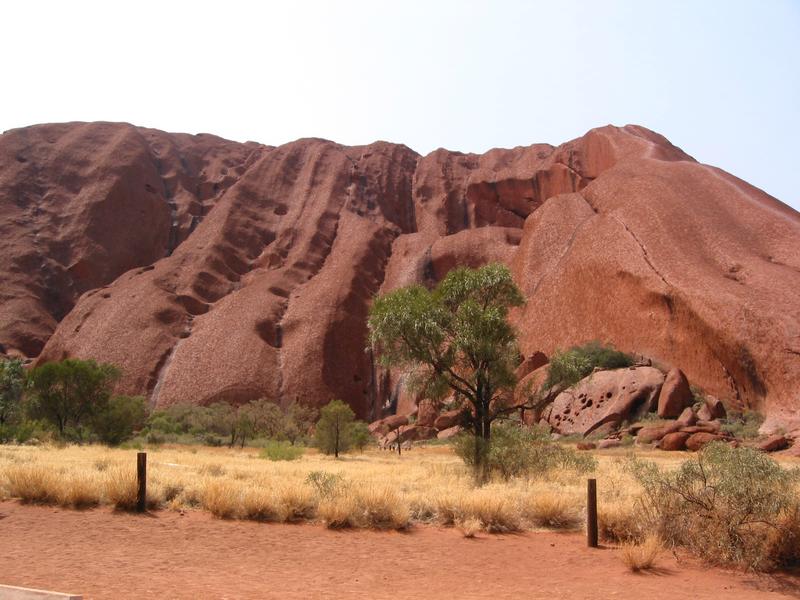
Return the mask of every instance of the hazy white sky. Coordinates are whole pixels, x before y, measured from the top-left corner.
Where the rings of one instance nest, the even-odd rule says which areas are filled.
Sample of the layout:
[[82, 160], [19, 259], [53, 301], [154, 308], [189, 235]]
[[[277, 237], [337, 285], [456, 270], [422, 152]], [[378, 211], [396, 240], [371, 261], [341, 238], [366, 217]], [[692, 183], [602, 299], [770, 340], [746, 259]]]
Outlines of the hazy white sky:
[[0, 4], [2, 76], [0, 131], [36, 123], [76, 120], [125, 121], [170, 131], [209, 132], [237, 140], [278, 144], [311, 135], [349, 144], [367, 143], [379, 139], [404, 143], [422, 154], [439, 147], [474, 152], [539, 142], [562, 143], [600, 125], [637, 123], [658, 131], [700, 161], [724, 168], [800, 210], [800, 0], [753, 0], [437, 1], [246, 2], [232, 1], [41, 2], [30, 0]]

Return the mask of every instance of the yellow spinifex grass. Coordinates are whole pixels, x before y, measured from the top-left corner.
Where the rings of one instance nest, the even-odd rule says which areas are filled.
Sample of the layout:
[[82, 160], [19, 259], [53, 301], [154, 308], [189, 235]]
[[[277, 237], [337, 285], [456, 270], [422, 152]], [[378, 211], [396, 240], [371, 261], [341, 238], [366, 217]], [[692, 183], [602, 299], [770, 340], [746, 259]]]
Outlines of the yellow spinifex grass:
[[[375, 450], [346, 455], [337, 460], [308, 449], [298, 461], [270, 461], [258, 457], [258, 449], [235, 449], [185, 446], [148, 448], [148, 504], [151, 508], [206, 510], [219, 517], [274, 522], [318, 521], [330, 527], [401, 529], [412, 523], [431, 523], [459, 527], [469, 536], [479, 531], [502, 532], [536, 529], [572, 529], [582, 527], [585, 516], [586, 476], [568, 472], [551, 472], [544, 476], [492, 482], [477, 488], [470, 472], [448, 447], [417, 448], [401, 455]], [[95, 446], [1, 446], [0, 451], [0, 498], [18, 498], [27, 502], [76, 507], [107, 505], [122, 510], [134, 509], [136, 498], [136, 451]], [[598, 479], [600, 530], [606, 540], [641, 543], [649, 532], [641, 530], [641, 513], [636, 501], [640, 489], [623, 468], [624, 449], [598, 453], [599, 469], [592, 475]], [[687, 457], [679, 453], [651, 452], [646, 456], [666, 466], [676, 466]], [[332, 483], [327, 487], [319, 487], [320, 473]]]

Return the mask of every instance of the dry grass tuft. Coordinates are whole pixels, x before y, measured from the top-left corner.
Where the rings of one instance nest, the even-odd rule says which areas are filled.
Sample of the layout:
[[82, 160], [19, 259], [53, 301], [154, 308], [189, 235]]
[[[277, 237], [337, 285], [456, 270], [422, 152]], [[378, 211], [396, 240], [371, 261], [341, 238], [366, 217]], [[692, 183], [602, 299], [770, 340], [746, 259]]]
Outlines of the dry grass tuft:
[[317, 499], [314, 493], [306, 484], [302, 482], [289, 482], [276, 489], [277, 504], [283, 512], [286, 522], [297, 522], [314, 519], [317, 511]]
[[247, 519], [266, 522], [283, 522], [287, 520], [287, 514], [285, 505], [280, 504], [271, 490], [263, 486], [251, 485], [243, 490], [241, 498], [241, 517]]
[[8, 467], [5, 474], [9, 496], [18, 498], [24, 503], [54, 503], [57, 492], [58, 482], [52, 470], [44, 466], [36, 464], [15, 464]]
[[240, 486], [233, 481], [220, 479], [207, 480], [203, 488], [201, 494], [200, 504], [202, 508], [209, 511], [216, 517], [226, 519], [238, 516], [242, 502], [242, 492]]
[[539, 493], [532, 493], [522, 500], [522, 511], [525, 518], [534, 526], [555, 529], [578, 529], [581, 524], [581, 507], [577, 505], [574, 499], [559, 493], [545, 490]]
[[621, 558], [630, 571], [637, 572], [652, 569], [658, 556], [662, 550], [663, 546], [659, 538], [655, 535], [650, 534], [640, 543], [636, 544], [630, 543], [626, 543], [621, 546]]
[[487, 488], [472, 491], [461, 496], [458, 500], [457, 513], [453, 522], [465, 520], [473, 518], [479, 520], [486, 531], [492, 533], [512, 532], [521, 530], [522, 526], [518, 508], [513, 500], [506, 495], [498, 494], [496, 490]]
[[474, 538], [482, 529], [482, 524], [480, 520], [475, 518], [468, 518], [458, 522], [456, 526], [465, 538]]

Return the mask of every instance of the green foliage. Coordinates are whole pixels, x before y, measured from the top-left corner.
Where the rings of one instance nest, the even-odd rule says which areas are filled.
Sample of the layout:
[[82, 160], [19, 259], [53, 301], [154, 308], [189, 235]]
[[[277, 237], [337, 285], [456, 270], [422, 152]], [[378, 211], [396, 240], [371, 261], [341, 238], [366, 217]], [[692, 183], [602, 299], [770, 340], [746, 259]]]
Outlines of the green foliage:
[[360, 421], [355, 421], [352, 425], [350, 433], [352, 444], [352, 446], [362, 452], [369, 444], [372, 439], [367, 423]]
[[692, 459], [685, 461], [676, 471], [662, 471], [655, 463], [634, 459], [629, 464], [630, 471], [643, 487], [642, 514], [666, 543], [675, 546], [684, 546], [711, 562], [741, 564], [753, 569], [766, 569], [776, 566], [791, 566], [786, 563], [797, 559], [798, 530], [800, 514], [795, 488], [798, 482], [798, 470], [787, 471], [768, 456], [751, 448], [733, 448], [726, 444], [716, 442], [706, 446]]
[[418, 392], [430, 398], [441, 398], [453, 391], [471, 403], [474, 410], [466, 413], [474, 426], [470, 428], [476, 436], [489, 440], [492, 421], [512, 410], [508, 402], [516, 382], [514, 372], [520, 357], [516, 341], [516, 333], [507, 320], [509, 308], [523, 305], [524, 298], [514, 283], [509, 268], [499, 264], [491, 264], [478, 269], [460, 268], [452, 270], [432, 291], [420, 286], [409, 286], [377, 298], [371, 308], [368, 322], [370, 343], [384, 366], [401, 366], [412, 370], [411, 384]]
[[759, 437], [759, 430], [764, 420], [764, 416], [754, 411], [747, 410], [741, 413], [729, 411], [725, 422], [722, 426], [722, 431], [729, 433], [740, 439], [753, 439]]
[[260, 452], [260, 457], [273, 461], [289, 461], [299, 459], [304, 453], [304, 448], [299, 446], [295, 446], [286, 441], [268, 440]]
[[112, 396], [103, 410], [97, 412], [91, 419], [91, 426], [93, 431], [103, 443], [115, 446], [130, 438], [135, 431], [141, 430], [144, 425], [147, 415], [147, 410], [145, 399], [140, 396]]
[[318, 449], [325, 454], [338, 456], [340, 452], [346, 452], [352, 445], [352, 428], [355, 415], [350, 407], [340, 400], [333, 400], [320, 410], [320, 418], [316, 425], [315, 439]]
[[114, 384], [121, 374], [117, 368], [109, 364], [99, 364], [92, 360], [67, 359], [60, 362], [47, 363], [33, 369], [29, 376], [29, 389], [30, 397], [29, 412], [32, 417], [47, 420], [56, 428], [60, 437], [75, 437], [82, 440], [84, 423], [94, 415], [105, 410]]
[[11, 358], [13, 359], [0, 359], [0, 426], [6, 425], [17, 420], [21, 412], [21, 404], [23, 392], [25, 384], [25, 374], [21, 359]]
[[559, 383], [564, 387], [570, 387], [590, 374], [595, 368], [610, 369], [629, 367], [635, 362], [632, 357], [611, 347], [605, 347], [595, 340], [582, 346], [576, 346], [565, 351], [557, 351], [551, 358], [548, 377], [543, 387], [551, 387]]
[[540, 477], [555, 469], [570, 470], [580, 474], [594, 471], [597, 465], [596, 461], [590, 454], [580, 453], [570, 448], [551, 442], [547, 431], [539, 427], [530, 428], [511, 422], [503, 422], [494, 427], [491, 439], [488, 443], [482, 439], [466, 434], [457, 435], [454, 444], [455, 453], [468, 465], [475, 466], [476, 449], [475, 444], [479, 444], [478, 451], [488, 472], [499, 476], [504, 479], [510, 479], [514, 477]]
[[325, 471], [310, 471], [306, 479], [306, 483], [313, 487], [317, 493], [322, 498], [329, 498], [337, 494], [344, 483], [344, 478], [339, 474], [330, 473]]

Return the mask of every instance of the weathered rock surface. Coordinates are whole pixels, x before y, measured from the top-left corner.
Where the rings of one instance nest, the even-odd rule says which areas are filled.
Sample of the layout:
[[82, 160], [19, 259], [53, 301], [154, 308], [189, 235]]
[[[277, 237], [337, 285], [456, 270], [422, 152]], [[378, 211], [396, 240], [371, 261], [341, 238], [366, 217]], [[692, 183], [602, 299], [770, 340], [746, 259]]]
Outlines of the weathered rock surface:
[[678, 451], [686, 449], [686, 442], [692, 434], [681, 431], [676, 431], [665, 435], [660, 439], [656, 445], [659, 449], [667, 451]]
[[693, 451], [697, 451], [707, 444], [713, 441], [720, 441], [726, 439], [724, 436], [718, 434], [706, 432], [698, 432], [696, 433], [691, 433], [685, 443], [687, 449]]
[[757, 444], [757, 448], [763, 452], [774, 452], [787, 449], [791, 445], [791, 441], [787, 437], [782, 434], [775, 434]]
[[680, 369], [672, 368], [667, 374], [658, 399], [657, 413], [660, 418], [674, 418], [679, 417], [685, 408], [690, 407], [693, 401], [693, 396], [687, 378]]
[[548, 422], [560, 434], [571, 434], [578, 433], [586, 435], [606, 425], [616, 427], [626, 420], [635, 420], [653, 409], [665, 377], [659, 370], [652, 367], [633, 367], [629, 368], [594, 372], [573, 387], [561, 393], [556, 397], [548, 414]]
[[147, 395], [154, 406], [181, 402], [246, 401], [258, 397], [320, 405], [335, 397], [345, 399], [361, 417], [373, 420], [393, 411], [412, 412], [416, 399], [400, 402], [398, 375], [380, 370], [365, 349], [365, 317], [373, 294], [410, 283], [433, 284], [455, 265], [477, 266], [493, 260], [508, 263], [529, 302], [513, 314], [524, 357], [597, 339], [680, 368], [691, 381], [732, 406], [767, 412], [766, 428], [800, 428], [800, 214], [729, 174], [698, 163], [659, 135], [637, 126], [603, 127], [561, 146], [537, 145], [476, 155], [440, 150], [422, 157], [404, 146], [380, 142], [355, 148], [311, 138], [276, 147], [232, 142], [207, 135], [169, 134], [122, 124], [72, 123], [11, 130], [0, 137], [0, 352], [45, 360], [73, 356], [117, 363], [125, 372], [118, 391]]
[[682, 426], [680, 422], [674, 421], [667, 424], [640, 428], [636, 438], [637, 442], [646, 444], [660, 440], [667, 435], [681, 430]]

